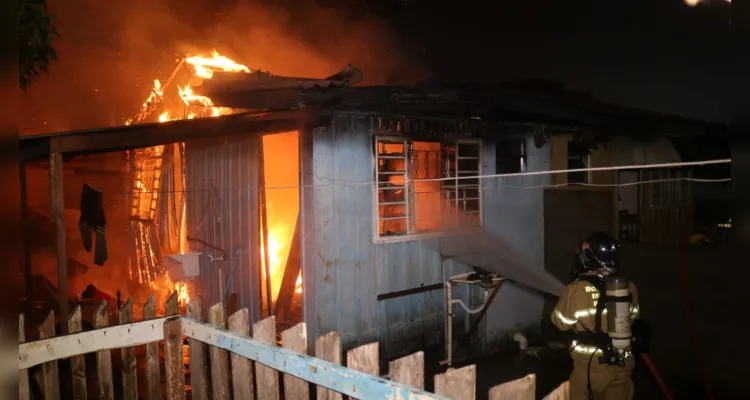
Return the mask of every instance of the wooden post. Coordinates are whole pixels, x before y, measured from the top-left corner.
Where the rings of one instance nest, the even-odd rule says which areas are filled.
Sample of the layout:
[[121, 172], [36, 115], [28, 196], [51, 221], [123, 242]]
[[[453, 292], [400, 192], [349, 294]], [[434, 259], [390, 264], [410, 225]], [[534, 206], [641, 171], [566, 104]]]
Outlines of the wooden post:
[[[31, 396], [30, 391], [30, 385], [29, 380], [28, 369], [21, 369], [19, 372], [19, 400], [30, 400]], [[24, 314], [20, 313], [19, 316], [19, 342], [24, 344], [25, 340], [25, 323]]]
[[[87, 400], [87, 387], [86, 376], [85, 359], [84, 355], [71, 357], [71, 368], [73, 384], [73, 398], [77, 400]], [[79, 304], [71, 314], [68, 319], [68, 325], [69, 333], [72, 334], [82, 332], [82, 316], [81, 307]]]
[[472, 365], [457, 369], [450, 369], [446, 372], [435, 376], [435, 393], [442, 396], [453, 399], [472, 400], [476, 399], [476, 365]]
[[524, 400], [532, 400], [536, 399], [536, 380], [534, 374], [530, 374], [525, 377], [501, 384], [491, 388], [488, 395], [489, 400], [501, 400], [505, 399]]
[[358, 347], [347, 352], [347, 367], [357, 371], [363, 372], [377, 377], [380, 376], [379, 359], [379, 346], [378, 342], [368, 344]]
[[[296, 352], [302, 354], [307, 355], [307, 345], [306, 324], [302, 322], [289, 329], [286, 330], [281, 333], [282, 347]], [[288, 374], [284, 374], [283, 377], [285, 399], [296, 400], [305, 400], [309, 399], [309, 384], [303, 380]]]
[[[123, 388], [123, 398], [126, 400], [138, 400], [138, 391], [136, 366], [135, 347], [120, 348], [121, 353]], [[133, 323], [133, 309], [132, 298], [129, 298], [119, 310], [119, 324]]]
[[259, 141], [260, 143], [258, 155], [258, 174], [260, 190], [259, 195], [260, 220], [259, 218], [263, 253], [262, 255], [264, 270], [265, 280], [267, 311], [269, 317], [273, 315], [272, 285], [270, 269], [270, 255], [268, 245], [268, 223], [266, 201], [266, 187], [264, 157], [263, 138], [261, 137]]
[[[256, 378], [257, 394], [259, 399], [278, 400], [280, 395], [279, 390], [279, 376], [278, 371], [259, 363], [255, 363]], [[276, 323], [275, 318], [271, 316], [254, 324], [253, 329], [253, 338], [259, 341], [271, 344], [275, 344], [276, 340]]]
[[27, 183], [27, 179], [26, 170], [27, 166], [25, 162], [22, 162], [19, 169], [20, 177], [21, 201], [22, 234], [23, 244], [23, 256], [25, 284], [26, 307], [30, 310], [32, 306], [32, 289], [31, 252], [30, 237], [32, 233], [29, 226], [28, 202]]
[[[56, 360], [42, 364], [43, 382], [44, 398], [53, 400], [60, 399], [60, 392], [58, 366], [58, 361]], [[50, 311], [47, 317], [43, 323], [39, 328], [39, 339], [46, 339], [55, 337], [55, 316], [54, 311]]]
[[[149, 400], [154, 400], [161, 399], [161, 391], [160, 364], [158, 342], [146, 344], [146, 381], [148, 397]], [[151, 296], [143, 306], [143, 320], [156, 319], [156, 312], [155, 297]]]
[[[197, 340], [191, 338], [188, 340], [190, 355], [190, 371], [192, 394], [192, 400], [208, 400], [207, 367], [206, 361], [207, 347], [204, 343]], [[202, 300], [199, 295], [191, 300], [187, 307], [187, 312], [188, 316], [200, 321], [202, 320]]]
[[184, 362], [182, 348], [182, 336], [181, 321], [179, 317], [173, 317], [166, 320], [164, 324], [164, 335], [166, 382], [167, 399], [172, 400], [186, 400]]
[[[63, 169], [63, 161], [61, 152], [52, 152], [50, 155], [50, 168], [49, 172], [50, 186], [51, 216], [55, 228], [56, 238], [56, 245], [58, 289], [58, 297], [59, 315], [64, 316], [68, 316], [68, 286], [67, 265], [66, 242], [66, 231], [64, 213], [65, 206], [64, 202]], [[61, 323], [62, 334], [67, 333], [67, 326]]]
[[[232, 352], [230, 356], [231, 364], [232, 383], [233, 389], [234, 399], [243, 399], [254, 400], [253, 374], [252, 364], [250, 360]], [[250, 336], [250, 322], [248, 309], [245, 308], [236, 312], [229, 316], [228, 321], [229, 330], [236, 332], [244, 336]]]
[[[99, 386], [99, 394], [98, 398], [101, 400], [114, 400], [114, 393], [112, 381], [112, 375], [113, 373], [111, 359], [111, 350], [103, 350], [96, 353], [97, 361], [97, 370]], [[105, 328], [109, 325], [108, 314], [108, 307], [106, 301], [102, 301], [94, 315], [94, 328], [97, 329]]]
[[392, 381], [422, 390], [424, 390], [424, 384], [425, 380], [424, 371], [424, 353], [421, 351], [410, 355], [390, 362], [389, 365], [389, 379]]
[[[230, 398], [229, 369], [229, 363], [227, 351], [217, 347], [210, 347], [211, 374], [213, 393], [213, 399], [221, 400]], [[209, 308], [209, 323], [220, 328], [226, 329], [224, 310], [224, 304], [220, 302]]]
[[[315, 344], [315, 357], [332, 363], [337, 365], [341, 365], [341, 348], [339, 332], [333, 331], [326, 335], [318, 338]], [[331, 390], [322, 386], [317, 386], [317, 400], [341, 400], [344, 398], [341, 394]]]
[[297, 220], [287, 259], [286, 265], [280, 287], [276, 302], [275, 310], [274, 314], [278, 321], [285, 322], [291, 306], [296, 287], [296, 282], [301, 270], [300, 227], [300, 215], [298, 212]]

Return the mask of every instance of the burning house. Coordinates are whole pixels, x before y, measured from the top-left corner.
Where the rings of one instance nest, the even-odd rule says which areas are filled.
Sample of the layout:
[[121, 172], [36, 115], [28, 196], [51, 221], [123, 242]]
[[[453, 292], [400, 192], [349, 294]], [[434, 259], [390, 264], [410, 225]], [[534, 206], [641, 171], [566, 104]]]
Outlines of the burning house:
[[[155, 288], [178, 289], [183, 305], [190, 297], [201, 296], [207, 305], [222, 301], [231, 309], [249, 308], [252, 322], [273, 314], [284, 327], [305, 320], [311, 340], [334, 329], [340, 333], [344, 349], [378, 340], [384, 360], [443, 342], [446, 320], [467, 333], [476, 349], [490, 348], [517, 330], [537, 329], [542, 318], [543, 296], [524, 285], [547, 292], [558, 289], [555, 283], [535, 285], [519, 277], [487, 298], [478, 285], [454, 290], [452, 296], [471, 312], [447, 316], [443, 290], [447, 278], [469, 271], [478, 265], [439, 241], [444, 233], [467, 225], [478, 226], [517, 249], [532, 274], [545, 274], [545, 192], [523, 188], [552, 185], [552, 175], [544, 174], [499, 180], [479, 178], [501, 173], [549, 171], [555, 163], [554, 137], [570, 135], [593, 144], [609, 139], [599, 132], [622, 128], [613, 113], [507, 88], [484, 89], [447, 87], [428, 80], [414, 87], [371, 87], [354, 85], [363, 79], [360, 71], [351, 66], [326, 79], [288, 78], [253, 70], [217, 55], [185, 58], [163, 84], [159, 80], [141, 110], [124, 127], [29, 137], [21, 140], [26, 161], [49, 155], [52, 207], [64, 195], [61, 168], [63, 156], [122, 151], [128, 184], [127, 223], [127, 279]], [[65, 252], [57, 256], [62, 298], [67, 298]], [[53, 223], [63, 225], [72, 217], [53, 211]], [[64, 232], [57, 236], [58, 249], [65, 246]]]

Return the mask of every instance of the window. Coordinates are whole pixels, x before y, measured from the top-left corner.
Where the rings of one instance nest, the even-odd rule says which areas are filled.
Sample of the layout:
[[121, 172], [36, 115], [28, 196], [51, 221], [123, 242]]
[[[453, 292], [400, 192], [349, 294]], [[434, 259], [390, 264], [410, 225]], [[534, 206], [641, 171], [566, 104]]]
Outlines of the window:
[[687, 172], [675, 169], [653, 169], [644, 171], [644, 174], [649, 181], [664, 181], [651, 183], [651, 200], [650, 198], [651, 207], [663, 207], [683, 205], [689, 204], [691, 195], [689, 182], [684, 180], [677, 180], [688, 177]]
[[518, 140], [500, 142], [496, 144], [496, 173], [500, 174], [517, 173], [525, 172], [526, 168], [526, 145], [525, 140], [520, 139]]
[[[589, 158], [589, 150], [583, 143], [570, 141], [568, 144], [568, 169], [578, 169], [589, 168], [590, 163]], [[589, 171], [582, 171], [578, 172], [568, 172], [568, 185], [581, 184], [585, 184], [589, 183]]]
[[[460, 222], [477, 223], [481, 222], [481, 191], [479, 178], [481, 162], [480, 151], [482, 146], [477, 142], [462, 141], [450, 143], [411, 141], [400, 138], [376, 138], [375, 161], [377, 238], [400, 237], [411, 235], [434, 233], [458, 227]], [[444, 180], [418, 181], [422, 179], [437, 179], [439, 178], [453, 178]]]

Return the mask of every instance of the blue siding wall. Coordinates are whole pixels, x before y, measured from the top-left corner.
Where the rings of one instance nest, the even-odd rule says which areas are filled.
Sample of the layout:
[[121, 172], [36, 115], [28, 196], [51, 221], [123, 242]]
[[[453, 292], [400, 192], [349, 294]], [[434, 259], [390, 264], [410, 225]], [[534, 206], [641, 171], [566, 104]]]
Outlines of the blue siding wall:
[[[253, 137], [237, 140], [218, 140], [187, 142], [186, 147], [187, 235], [226, 251], [215, 250], [195, 241], [188, 243], [190, 250], [203, 252], [200, 261], [200, 274], [197, 285], [203, 300], [204, 315], [211, 304], [221, 301], [219, 285], [223, 287], [225, 293], [237, 293], [239, 308], [248, 308], [254, 322], [260, 318], [259, 276], [258, 221], [258, 160], [259, 138]], [[210, 260], [209, 255], [215, 259], [224, 255], [224, 260]], [[219, 268], [223, 273], [223, 281], [219, 281]]]
[[[551, 175], [538, 175], [485, 179], [483, 183], [483, 220], [485, 229], [509, 242], [525, 255], [535, 267], [544, 270], [544, 214], [543, 197], [544, 189], [538, 186], [551, 185]], [[485, 335], [490, 343], [515, 330], [538, 326], [542, 317], [543, 295], [523, 288], [509, 284], [503, 286], [486, 314]], [[532, 138], [528, 138], [526, 142], [527, 156], [526, 172], [548, 171], [550, 158], [549, 143], [537, 149]], [[495, 146], [484, 146], [483, 151], [484, 160], [483, 171], [485, 175], [495, 174]]]
[[[423, 242], [415, 241], [387, 244], [373, 244], [371, 237], [373, 231], [372, 158], [372, 128], [370, 118], [345, 115], [338, 115], [329, 128], [316, 128], [303, 146], [302, 180], [307, 186], [303, 193], [303, 272], [305, 288], [305, 318], [310, 339], [334, 330], [339, 331], [345, 349], [375, 341], [381, 342], [382, 358], [395, 357], [440, 342], [443, 336], [444, 308], [443, 292], [439, 290], [377, 302], [376, 295], [443, 282], [439, 254]], [[484, 223], [491, 232], [504, 235], [538, 261], [543, 269], [543, 220], [541, 190], [516, 189], [510, 190], [494, 181], [487, 181], [484, 195]], [[494, 335], [512, 327], [537, 323], [541, 316], [542, 298], [507, 285], [501, 291], [485, 325], [487, 331]], [[529, 163], [532, 168], [545, 168], [549, 152], [544, 148], [531, 154]], [[494, 173], [494, 146], [485, 146], [483, 173]], [[447, 275], [468, 271], [466, 266], [446, 261]], [[466, 289], [457, 289], [456, 296], [468, 301], [471, 297]], [[457, 312], [458, 324], [463, 320], [465, 313]], [[523, 184], [534, 184], [524, 178]]]

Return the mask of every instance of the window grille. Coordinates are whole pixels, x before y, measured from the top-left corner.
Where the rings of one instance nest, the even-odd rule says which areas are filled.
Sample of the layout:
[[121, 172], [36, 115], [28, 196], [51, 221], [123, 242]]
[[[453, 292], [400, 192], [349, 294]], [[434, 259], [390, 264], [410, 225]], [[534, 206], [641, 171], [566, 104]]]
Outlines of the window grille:
[[[402, 139], [378, 138], [376, 142], [375, 161], [376, 169], [375, 173], [377, 196], [377, 237], [407, 236], [417, 234], [433, 233], [456, 227], [461, 214], [469, 216], [474, 220], [481, 221], [481, 190], [478, 176], [481, 172], [481, 145], [477, 142], [457, 142], [449, 143], [410, 141]], [[455, 178], [441, 181], [418, 181], [422, 179], [434, 179], [436, 178]], [[458, 179], [462, 177], [472, 177], [467, 179]]]
[[688, 172], [675, 169], [653, 169], [644, 174], [649, 177], [649, 180], [662, 182], [653, 182], [650, 184], [651, 188], [651, 207], [664, 207], [686, 205], [690, 203], [691, 197], [690, 182], [677, 179], [690, 177]]

